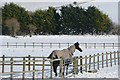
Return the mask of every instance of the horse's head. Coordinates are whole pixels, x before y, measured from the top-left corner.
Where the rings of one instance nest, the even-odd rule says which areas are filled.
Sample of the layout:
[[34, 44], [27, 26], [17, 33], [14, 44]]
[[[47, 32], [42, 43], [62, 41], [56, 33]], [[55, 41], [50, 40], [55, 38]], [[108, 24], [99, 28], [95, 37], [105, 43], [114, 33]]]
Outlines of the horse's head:
[[75, 49], [80, 50], [78, 51], [82, 52], [82, 50], [79, 46], [79, 43], [77, 42], [73, 45], [75, 45]]

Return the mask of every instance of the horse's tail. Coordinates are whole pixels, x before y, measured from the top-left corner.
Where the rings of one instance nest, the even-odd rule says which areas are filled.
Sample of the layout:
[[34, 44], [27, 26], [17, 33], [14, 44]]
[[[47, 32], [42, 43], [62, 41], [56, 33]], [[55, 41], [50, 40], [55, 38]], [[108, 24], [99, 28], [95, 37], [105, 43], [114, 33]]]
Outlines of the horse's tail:
[[51, 60], [52, 56], [52, 52], [47, 58], [49, 59], [50, 58]]
[[53, 59], [57, 57], [55, 54], [55, 51], [54, 51], [46, 58], [50, 59], [48, 58]]

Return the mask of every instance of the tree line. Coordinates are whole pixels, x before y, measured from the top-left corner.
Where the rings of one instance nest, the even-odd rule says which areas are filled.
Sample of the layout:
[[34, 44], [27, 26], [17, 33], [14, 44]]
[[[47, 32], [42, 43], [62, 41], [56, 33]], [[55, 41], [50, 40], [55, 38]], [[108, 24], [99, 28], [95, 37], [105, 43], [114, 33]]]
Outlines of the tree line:
[[13, 37], [15, 37], [17, 35], [24, 35], [22, 36], [28, 35], [32, 36], [33, 35], [64, 35], [62, 34], [69, 35], [78, 35], [91, 34], [91, 35], [95, 34], [99, 35], [100, 34], [107, 34], [111, 33], [112, 28], [113, 29], [112, 25], [113, 25], [111, 20], [108, 15], [107, 15], [95, 7], [94, 6], [90, 6], [86, 9], [83, 8], [76, 5], [76, 6], [71, 5], [67, 6], [61, 6], [61, 8], [59, 10], [53, 7], [48, 7], [50, 8], [43, 10], [39, 10], [41, 9], [34, 11], [36, 12], [27, 11], [25, 8], [18, 5], [14, 3], [10, 3], [8, 4], [6, 3], [2, 8], [2, 34], [5, 35], [10, 35]]

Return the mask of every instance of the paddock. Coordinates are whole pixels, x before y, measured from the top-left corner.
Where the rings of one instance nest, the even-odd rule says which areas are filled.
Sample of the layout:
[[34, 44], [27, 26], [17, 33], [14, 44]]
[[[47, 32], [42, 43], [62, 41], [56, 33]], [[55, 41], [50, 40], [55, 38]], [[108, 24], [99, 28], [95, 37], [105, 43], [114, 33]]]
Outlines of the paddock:
[[[25, 37], [19, 36], [18, 38], [14, 38], [7, 36], [0, 37], [2, 38], [2, 41], [0, 45], [1, 52], [0, 59], [0, 65], [1, 71], [0, 73], [2, 78], [24, 78], [22, 79], [29, 78], [38, 78], [38, 77], [42, 79], [49, 78], [47, 79], [54, 78], [55, 78], [52, 69], [51, 64], [51, 60], [46, 59], [46, 55], [47, 57], [53, 50], [57, 49], [61, 50], [62, 49], [67, 48], [76, 41], [79, 41], [80, 45], [80, 46], [83, 50], [82, 54], [81, 52], [80, 54], [77, 50], [74, 55], [76, 59], [76, 61], [71, 64], [69, 68], [69, 72], [68, 76], [72, 76], [72, 75], [76, 74], [76, 75], [80, 73], [81, 72], [85, 73], [85, 72], [89, 73], [97, 71], [98, 72], [104, 70], [102, 69], [108, 70], [105, 68], [111, 68], [115, 66], [118, 66], [119, 58], [118, 49], [119, 47], [118, 36], [114, 35], [99, 36], [91, 35], [93, 36], [88, 35], [82, 36], [68, 36], [64, 35], [66, 36], [41, 36]], [[59, 79], [60, 75], [60, 67], [58, 67], [57, 73], [59, 74], [58, 77]], [[79, 67], [78, 68], [74, 68], [75, 62], [78, 63], [75, 65]], [[81, 65], [80, 64], [80, 60], [82, 60]], [[74, 69], [78, 71], [75, 73]], [[101, 78], [98, 76], [94, 78]], [[66, 78], [66, 75], [63, 76], [61, 76]], [[102, 58], [102, 53], [104, 54]], [[42, 70], [43, 68], [44, 70], [44, 71]], [[103, 78], [105, 77], [103, 76], [102, 76]], [[44, 58], [45, 60], [42, 59]], [[103, 57], [103, 62], [102, 60]], [[92, 75], [91, 78], [93, 77]], [[115, 78], [117, 77], [116, 75]], [[44, 67], [43, 65], [44, 63]]]
[[[54, 74], [53, 75], [52, 63], [53, 61], [60, 60], [61, 63], [58, 71], [59, 71], [58, 74], [59, 72], [59, 77], [66, 77], [62, 75], [64, 64], [65, 63], [62, 63], [64, 59], [57, 59], [53, 60], [47, 59], [47, 57], [32, 56], [30, 55], [22, 57], [18, 56], [14, 57], [10, 56], [6, 56], [4, 55], [0, 57], [0, 64], [1, 70], [0, 74], [3, 75], [9, 75], [9, 77], [11, 80], [16, 77], [13, 75], [17, 74], [21, 74], [23, 76], [21, 77], [23, 80], [27, 77], [25, 76], [28, 72], [29, 73], [33, 74], [30, 76], [34, 79], [33, 80], [37, 77], [35, 76], [37, 72], [38, 72], [42, 73], [40, 74], [42, 79], [46, 78], [45, 76], [46, 73], [49, 73], [49, 76], [47, 78], [52, 79]], [[119, 65], [120, 63], [119, 59], [120, 57], [120, 53], [119, 51], [113, 52], [100, 53], [96, 54], [83, 56], [79, 56], [73, 57], [73, 63], [69, 66], [71, 67], [73, 71], [70, 71], [69, 69], [69, 73], [72, 73], [74, 75], [80, 73], [78, 72], [82, 73], [83, 71], [87, 72], [91, 72], [95, 70], [100, 70], [101, 68], [108, 67], [112, 67], [114, 65]], [[15, 69], [16, 65], [17, 66], [21, 67], [21, 71]], [[6, 69], [9, 65], [9, 70], [6, 71]], [[37, 68], [38, 67], [40, 68]]]

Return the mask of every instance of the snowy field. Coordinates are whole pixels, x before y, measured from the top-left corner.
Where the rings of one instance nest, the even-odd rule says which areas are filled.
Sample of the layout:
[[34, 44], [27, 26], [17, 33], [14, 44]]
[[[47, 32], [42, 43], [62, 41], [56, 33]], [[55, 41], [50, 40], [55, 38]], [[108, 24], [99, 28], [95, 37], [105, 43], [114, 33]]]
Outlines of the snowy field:
[[[14, 38], [7, 36], [0, 36], [0, 37], [1, 42], [0, 45], [5, 45], [8, 41], [8, 43], [13, 44], [17, 43], [20, 44], [24, 44], [26, 42], [28, 44], [30, 44], [34, 42], [37, 43], [72, 43], [79, 42], [80, 44], [83, 43], [118, 43], [118, 36], [114, 35], [100, 36], [94, 36], [96, 35], [92, 36], [91, 35], [79, 36], [72, 36], [64, 35], [60, 36], [54, 35], [56, 36], [42, 36], [24, 37], [18, 36], [18, 38]], [[53, 48], [47, 47], [42, 47], [44, 48], [34, 46], [36, 47], [32, 48], [34, 47], [28, 47], [24, 48], [23, 46], [19, 47], [15, 48], [17, 47], [10, 47], [8, 48], [4, 46], [0, 46], [0, 52], [1, 50], [0, 55], [3, 56], [1, 55], [10, 56], [29, 56], [27, 55], [36, 56], [43, 56], [47, 57], [52, 51], [52, 50], [57, 49], [61, 49], [60, 50], [68, 47], [66, 45], [62, 45], [64, 46], [60, 46], [62, 47], [60, 48], [57, 46], [51, 47]], [[70, 74], [67, 76], [65, 77], [72, 78], [118, 78], [118, 66], [114, 66], [112, 67], [101, 69], [96, 73], [88, 73], [84, 72], [83, 74], [79, 73], [78, 75], [74, 75]], [[99, 53], [104, 53], [109, 52], [118, 51], [118, 49], [117, 47], [113, 49], [112, 47], [110, 48], [105, 48], [105, 49], [101, 47], [95, 48], [97, 49], [93, 48], [89, 47], [90, 48], [85, 48], [84, 46], [80, 45], [80, 46], [83, 50], [83, 52], [80, 52], [76, 50], [74, 54], [74, 56], [83, 56], [88, 55], [92, 54], [91, 55]], [[36, 75], [37, 79], [38, 78], [42, 77], [40, 75], [42, 74], [38, 73]], [[28, 78], [32, 76], [32, 74], [29, 74], [25, 76], [28, 77]], [[8, 76], [9, 78], [9, 75], [4, 75], [1, 77], [6, 77]], [[49, 73], [47, 72], [48, 73], [44, 76], [47, 77], [48, 77]], [[19, 75], [15, 75], [15, 77], [22, 77]]]
[[[7, 42], [11, 44], [15, 44], [17, 42], [19, 44], [24, 44], [26, 41], [26, 44], [32, 44], [33, 42], [38, 43], [73, 43], [77, 42], [82, 43], [118, 43], [118, 36], [110, 35], [112, 36], [92, 36], [88, 35], [82, 36], [70, 36], [65, 35], [61, 36], [40, 36], [26, 37], [22, 37], [18, 36], [18, 38], [14, 38], [6, 36], [0, 36], [1, 42], [1, 44], [6, 45]], [[59, 48], [57, 44], [56, 46], [52, 45], [55, 46], [51, 48], [49, 47], [43, 47], [45, 48], [37, 47], [28, 47], [24, 48], [23, 46], [21, 47], [15, 48], [17, 47], [12, 47], [8, 48], [4, 47], [0, 48], [1, 50], [0, 54], [2, 55], [11, 56], [25, 56], [29, 55], [36, 56], [47, 56], [53, 51], [51, 50], [59, 49], [63, 49], [68, 48], [67, 45], [63, 45], [63, 47]], [[98, 49], [90, 48], [86, 49], [84, 46], [80, 45], [80, 47], [84, 50], [82, 51], [84, 52], [80, 53], [76, 50], [75, 54], [73, 55], [76, 56], [87, 55], [91, 54], [95, 54], [104, 52], [117, 51], [118, 48], [114, 49], [113, 48], [109, 48], [103, 49], [103, 47], [97, 48]]]

